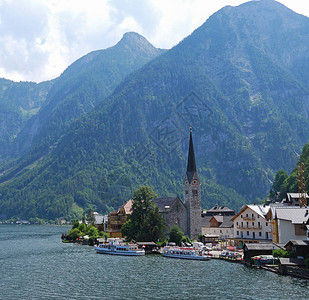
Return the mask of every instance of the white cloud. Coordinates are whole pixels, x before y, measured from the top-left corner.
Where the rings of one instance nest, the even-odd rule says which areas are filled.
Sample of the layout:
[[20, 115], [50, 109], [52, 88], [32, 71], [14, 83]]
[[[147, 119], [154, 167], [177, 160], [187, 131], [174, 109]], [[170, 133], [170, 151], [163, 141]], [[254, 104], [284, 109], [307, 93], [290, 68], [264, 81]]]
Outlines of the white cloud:
[[[208, 17], [227, 4], [235, 6], [247, 1], [241, 0], [218, 0], [214, 1], [200, 0], [147, 0], [141, 1], [135, 0], [9, 0], [0, 0], [0, 77], [16, 80], [26, 80], [39, 81], [51, 79], [58, 76], [70, 64], [80, 57], [93, 50], [106, 48], [115, 44], [126, 31], [135, 31], [144, 36], [157, 47], [169, 48], [175, 45], [194, 30], [205, 22]], [[299, 13], [309, 15], [309, 1], [297, 0], [279, 0], [284, 4]]]

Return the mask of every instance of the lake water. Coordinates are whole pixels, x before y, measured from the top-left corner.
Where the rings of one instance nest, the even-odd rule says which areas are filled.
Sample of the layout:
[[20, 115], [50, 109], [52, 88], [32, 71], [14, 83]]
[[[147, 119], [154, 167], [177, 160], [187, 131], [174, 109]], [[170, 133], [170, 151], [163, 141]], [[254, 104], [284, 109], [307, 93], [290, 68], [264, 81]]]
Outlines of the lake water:
[[125, 257], [96, 254], [92, 247], [69, 244], [62, 244], [61, 239], [61, 233], [65, 233], [71, 228], [66, 226], [0, 225], [0, 299], [137, 299], [302, 299], [309, 299], [309, 281], [301, 280], [278, 275], [267, 271], [250, 269], [240, 265], [218, 260], [204, 261], [206, 262], [171, 259], [153, 255], [142, 257]]

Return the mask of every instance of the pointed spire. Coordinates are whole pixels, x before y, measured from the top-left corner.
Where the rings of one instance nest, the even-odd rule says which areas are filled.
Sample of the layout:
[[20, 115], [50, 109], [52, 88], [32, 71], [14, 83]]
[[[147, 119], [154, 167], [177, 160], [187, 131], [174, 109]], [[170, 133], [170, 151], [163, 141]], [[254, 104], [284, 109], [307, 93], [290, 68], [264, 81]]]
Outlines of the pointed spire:
[[187, 168], [187, 172], [186, 172], [189, 182], [190, 183], [191, 183], [194, 173], [196, 173], [196, 166], [194, 150], [193, 144], [192, 133], [192, 128], [190, 125], [190, 135], [189, 148], [188, 159]]

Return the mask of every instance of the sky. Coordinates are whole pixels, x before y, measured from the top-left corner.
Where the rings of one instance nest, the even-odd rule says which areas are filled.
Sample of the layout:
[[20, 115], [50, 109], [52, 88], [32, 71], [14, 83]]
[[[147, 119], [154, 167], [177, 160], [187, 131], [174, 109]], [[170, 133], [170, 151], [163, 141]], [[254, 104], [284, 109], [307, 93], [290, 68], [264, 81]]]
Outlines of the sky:
[[[156, 47], [167, 49], [171, 48], [201, 25], [214, 13], [226, 5], [236, 6], [247, 1], [240, 0], [91, 0], [0, 0], [0, 77], [16, 81], [31, 81], [40, 82], [58, 77], [69, 65], [79, 58], [94, 50], [103, 49], [113, 46], [120, 40], [125, 32], [134, 31], [142, 35]], [[298, 13], [309, 16], [309, 0], [278, 0], [283, 4]]]

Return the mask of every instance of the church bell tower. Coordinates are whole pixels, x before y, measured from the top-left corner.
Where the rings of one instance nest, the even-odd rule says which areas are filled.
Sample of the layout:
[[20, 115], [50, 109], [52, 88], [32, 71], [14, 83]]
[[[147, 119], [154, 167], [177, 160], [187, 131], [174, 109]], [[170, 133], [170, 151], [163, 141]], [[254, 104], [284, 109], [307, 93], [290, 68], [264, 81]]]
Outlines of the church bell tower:
[[187, 233], [190, 238], [197, 239], [199, 234], [201, 233], [201, 202], [200, 183], [196, 167], [195, 157], [193, 145], [192, 133], [192, 129], [190, 126], [190, 132], [189, 149], [188, 158], [187, 169], [184, 181], [184, 203], [186, 207], [187, 211]]

